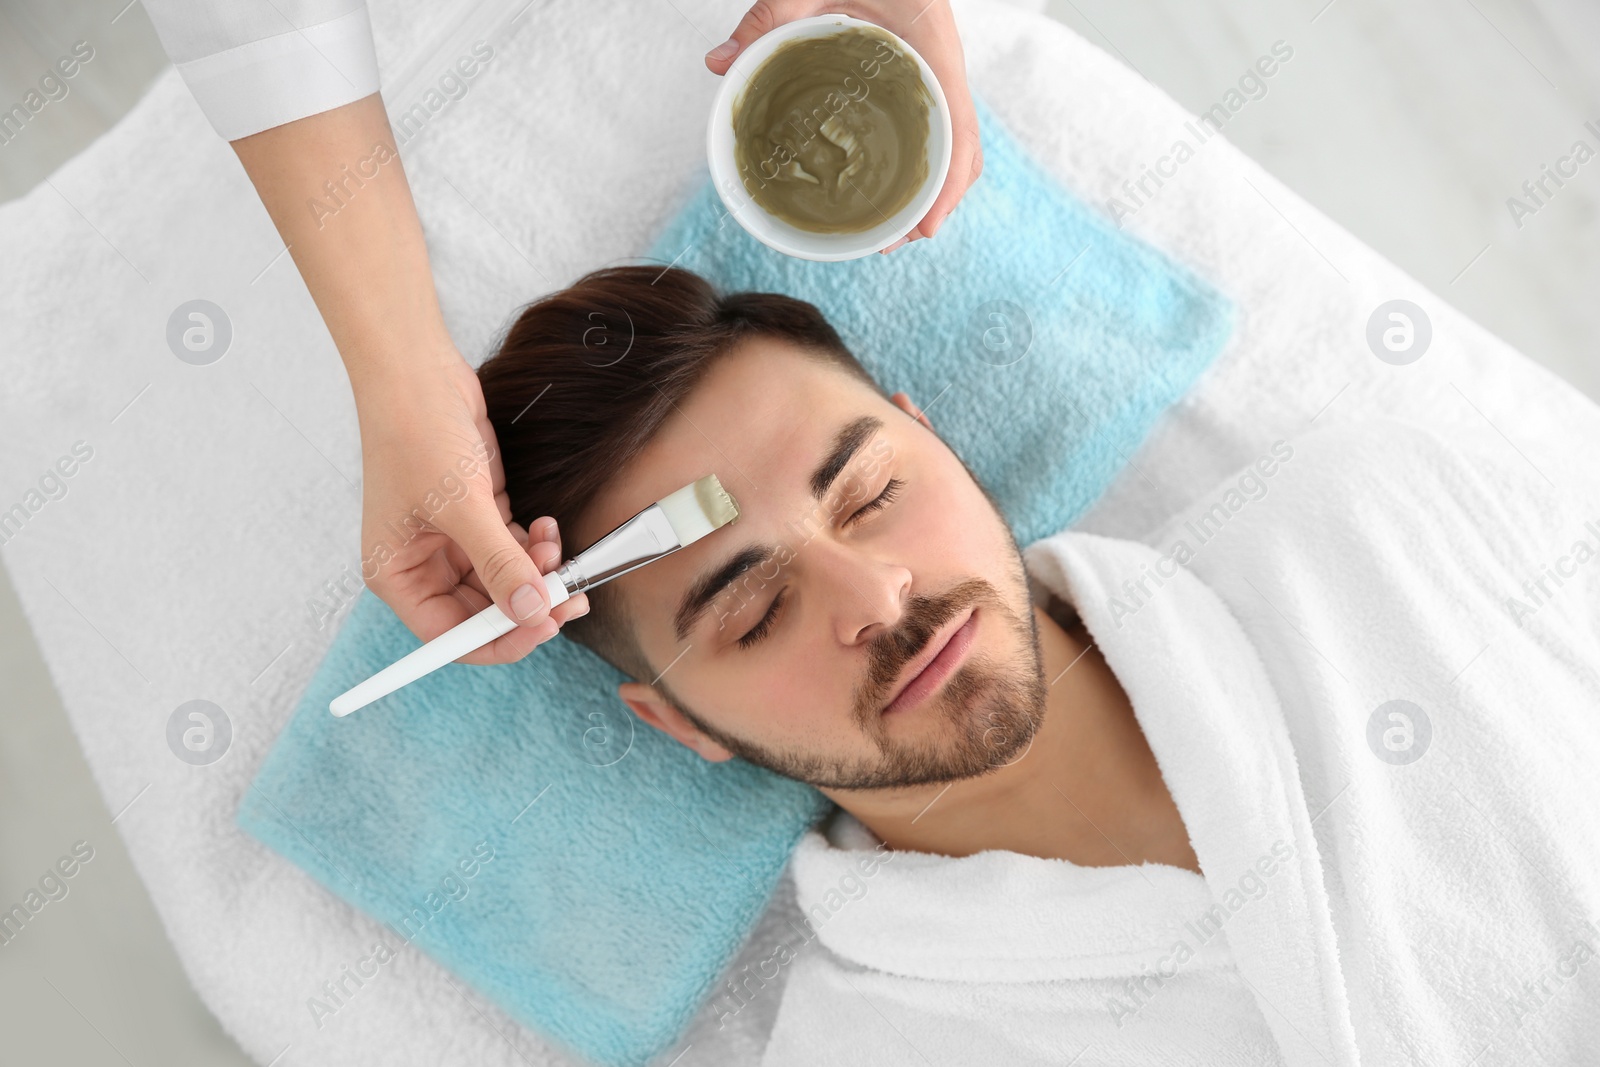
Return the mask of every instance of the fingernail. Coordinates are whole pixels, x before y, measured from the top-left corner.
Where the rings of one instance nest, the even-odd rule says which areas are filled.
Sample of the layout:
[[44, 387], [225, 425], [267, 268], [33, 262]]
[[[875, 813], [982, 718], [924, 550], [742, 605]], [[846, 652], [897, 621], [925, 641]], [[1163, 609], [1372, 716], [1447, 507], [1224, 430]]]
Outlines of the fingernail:
[[903, 237], [881, 251], [885, 253], [891, 252], [896, 249], [907, 243], [908, 238]]
[[518, 620], [526, 621], [546, 608], [546, 603], [542, 594], [530, 583], [525, 583], [514, 592], [511, 599], [512, 612]]
[[731, 57], [738, 49], [738, 42], [731, 36], [727, 41], [713, 49], [707, 54], [707, 58], [713, 61], [719, 61]]
[[944, 216], [932, 222], [927, 236], [931, 237], [935, 235], [942, 224], [944, 220]]
[[584, 616], [588, 614], [590, 610], [589, 605], [585, 604], [581, 610], [575, 613], [572, 617], [576, 618]]

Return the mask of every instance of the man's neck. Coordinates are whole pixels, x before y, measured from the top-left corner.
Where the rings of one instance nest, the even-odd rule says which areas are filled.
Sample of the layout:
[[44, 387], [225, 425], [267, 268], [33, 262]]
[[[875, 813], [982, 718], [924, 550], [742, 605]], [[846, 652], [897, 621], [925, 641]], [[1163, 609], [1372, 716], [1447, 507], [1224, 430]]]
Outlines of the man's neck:
[[1111, 866], [1156, 861], [1199, 871], [1188, 836], [1126, 694], [1084, 627], [1071, 618], [1066, 628], [1041, 607], [1034, 607], [1047, 687], [1046, 714], [1029, 747], [1007, 765], [976, 778], [907, 789], [828, 794], [892, 848], [962, 857], [993, 848], [1090, 866]]

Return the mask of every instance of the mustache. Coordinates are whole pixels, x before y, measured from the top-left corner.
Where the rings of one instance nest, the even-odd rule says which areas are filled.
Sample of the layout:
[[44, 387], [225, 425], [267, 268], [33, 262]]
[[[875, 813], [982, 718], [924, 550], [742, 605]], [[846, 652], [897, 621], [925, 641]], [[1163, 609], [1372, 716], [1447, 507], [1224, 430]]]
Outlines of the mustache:
[[906, 665], [922, 653], [941, 627], [968, 607], [986, 599], [997, 599], [997, 593], [989, 582], [974, 576], [938, 594], [929, 596], [915, 595], [909, 598], [906, 611], [897, 628], [874, 639], [868, 646], [866, 678], [858, 691], [857, 711], [864, 719], [877, 714]]

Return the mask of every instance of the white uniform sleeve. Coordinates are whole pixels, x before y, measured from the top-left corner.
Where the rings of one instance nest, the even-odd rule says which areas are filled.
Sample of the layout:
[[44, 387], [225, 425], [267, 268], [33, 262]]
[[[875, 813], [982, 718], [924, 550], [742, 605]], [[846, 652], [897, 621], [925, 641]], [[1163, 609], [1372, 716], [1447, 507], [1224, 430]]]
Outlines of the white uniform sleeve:
[[144, 0], [144, 5], [163, 46], [217, 133], [229, 141], [361, 99], [379, 90], [378, 71], [366, 0]]

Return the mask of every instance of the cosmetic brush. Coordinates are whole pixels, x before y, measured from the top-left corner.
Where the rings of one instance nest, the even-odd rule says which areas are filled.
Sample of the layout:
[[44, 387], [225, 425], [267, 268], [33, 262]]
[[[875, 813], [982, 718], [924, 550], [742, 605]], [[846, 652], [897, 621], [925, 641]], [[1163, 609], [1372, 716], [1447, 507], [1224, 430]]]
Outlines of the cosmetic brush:
[[[585, 591], [687, 546], [739, 517], [738, 505], [712, 473], [651, 504], [559, 568], [543, 575], [553, 609], [577, 592]], [[332, 700], [329, 707], [333, 715], [342, 717], [467, 654], [515, 628], [519, 624], [493, 603], [484, 609]]]

